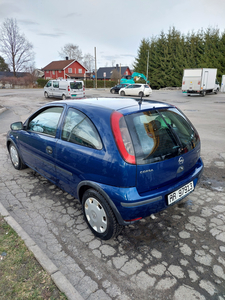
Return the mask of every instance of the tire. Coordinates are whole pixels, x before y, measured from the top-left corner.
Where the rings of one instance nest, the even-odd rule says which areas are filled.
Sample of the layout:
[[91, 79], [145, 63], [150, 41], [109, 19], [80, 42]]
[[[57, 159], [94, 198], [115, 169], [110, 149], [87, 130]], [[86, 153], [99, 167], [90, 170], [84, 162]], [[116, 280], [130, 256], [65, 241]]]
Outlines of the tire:
[[115, 90], [114, 89], [110, 91], [112, 92], [110, 93], [115, 94]]
[[44, 94], [45, 98], [49, 98], [49, 96], [47, 92], [45, 90]]
[[62, 96], [62, 100], [66, 100], [66, 97], [64, 93]]
[[120, 94], [121, 96], [125, 96], [125, 92], [123, 91], [121, 91]]
[[139, 92], [139, 96], [142, 97], [144, 96], [144, 93], [143, 92]]
[[100, 193], [93, 189], [88, 189], [84, 194], [82, 198], [82, 207], [85, 220], [93, 233], [97, 237], [103, 240], [108, 240], [114, 237], [119, 234], [123, 226], [119, 225], [113, 212], [112, 209], [104, 197]]
[[206, 91], [203, 91], [202, 93], [202, 97], [204, 97], [206, 95]]
[[23, 164], [20, 157], [18, 152], [14, 144], [11, 143], [9, 146], [9, 153], [11, 161], [15, 169], [20, 170], [24, 169], [25, 167], [26, 169], [26, 165]]

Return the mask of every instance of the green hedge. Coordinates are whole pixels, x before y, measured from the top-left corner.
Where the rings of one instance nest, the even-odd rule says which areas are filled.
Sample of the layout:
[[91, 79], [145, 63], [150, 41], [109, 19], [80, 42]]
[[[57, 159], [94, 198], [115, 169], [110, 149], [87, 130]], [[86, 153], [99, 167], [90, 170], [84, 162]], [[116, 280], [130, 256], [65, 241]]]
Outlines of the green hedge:
[[[110, 88], [116, 85], [118, 83], [115, 81], [107, 81], [106, 79], [105, 83], [103, 80], [97, 80], [97, 88]], [[95, 88], [96, 82], [95, 80], [84, 80], [85, 88]], [[38, 86], [43, 88], [49, 80], [50, 79], [38, 78], [37, 80]]]
[[49, 80], [47, 79], [41, 78], [39, 78], [37, 79], [38, 87], [42, 87], [43, 88]]
[[[104, 84], [104, 80], [97, 80], [97, 88], [110, 88], [116, 85], [118, 83], [115, 81], [108, 81], [106, 80]], [[94, 80], [84, 80], [85, 87], [88, 88], [95, 88], [96, 86], [96, 81]]]

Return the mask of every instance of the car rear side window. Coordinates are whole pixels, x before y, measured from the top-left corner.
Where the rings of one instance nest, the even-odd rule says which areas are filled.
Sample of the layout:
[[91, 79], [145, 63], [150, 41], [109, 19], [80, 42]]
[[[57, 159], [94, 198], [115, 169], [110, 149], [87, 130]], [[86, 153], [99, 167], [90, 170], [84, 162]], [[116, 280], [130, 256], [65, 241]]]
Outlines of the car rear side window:
[[200, 140], [198, 135], [195, 129], [185, 116], [180, 111], [175, 108], [170, 108], [168, 109], [163, 109], [151, 111], [147, 111], [126, 116], [126, 119], [133, 142], [134, 146], [137, 164], [145, 164], [165, 160], [190, 151], [196, 147]]
[[62, 139], [69, 142], [77, 144], [96, 149], [102, 149], [102, 145], [100, 137], [95, 127], [91, 121], [86, 115], [75, 109], [71, 108], [68, 111], [63, 127], [62, 132]]
[[64, 107], [58, 106], [54, 107], [51, 107], [44, 110], [33, 118], [33, 119], [29, 121], [27, 129], [34, 132], [41, 133], [53, 136], [55, 136], [59, 120], [60, 117]]

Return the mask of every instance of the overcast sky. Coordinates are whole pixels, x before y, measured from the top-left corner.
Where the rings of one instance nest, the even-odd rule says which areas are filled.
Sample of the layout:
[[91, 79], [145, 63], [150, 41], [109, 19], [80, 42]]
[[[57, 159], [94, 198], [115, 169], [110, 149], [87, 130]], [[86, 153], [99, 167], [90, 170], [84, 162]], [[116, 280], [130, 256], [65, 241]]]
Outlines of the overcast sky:
[[42, 68], [52, 61], [60, 60], [59, 52], [64, 45], [68, 43], [72, 43], [78, 45], [83, 54], [89, 53], [94, 56], [94, 49], [96, 46], [97, 58], [97, 67], [112, 66], [112, 62], [118, 64], [132, 66], [142, 39], [159, 35], [162, 30], [167, 33], [169, 28], [173, 26], [182, 33], [185, 34], [192, 31], [196, 32], [202, 28], [205, 29], [209, 27], [218, 28], [222, 33], [225, 29], [225, 0], [130, 0], [39, 0], [0, 0], [0, 25], [7, 18], [16, 18], [21, 32], [34, 47], [35, 57], [35, 64], [37, 68]]

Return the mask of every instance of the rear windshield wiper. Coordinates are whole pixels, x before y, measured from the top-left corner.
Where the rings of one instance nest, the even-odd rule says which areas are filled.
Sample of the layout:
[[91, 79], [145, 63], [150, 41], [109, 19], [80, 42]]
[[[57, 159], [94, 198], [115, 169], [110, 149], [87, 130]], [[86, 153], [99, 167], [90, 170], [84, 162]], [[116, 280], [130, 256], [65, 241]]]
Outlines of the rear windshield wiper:
[[183, 149], [182, 143], [178, 135], [170, 124], [168, 124], [168, 123], [161, 113], [157, 110], [156, 111], [161, 117], [167, 126], [169, 130], [172, 134], [178, 147], [179, 154], [182, 153]]

